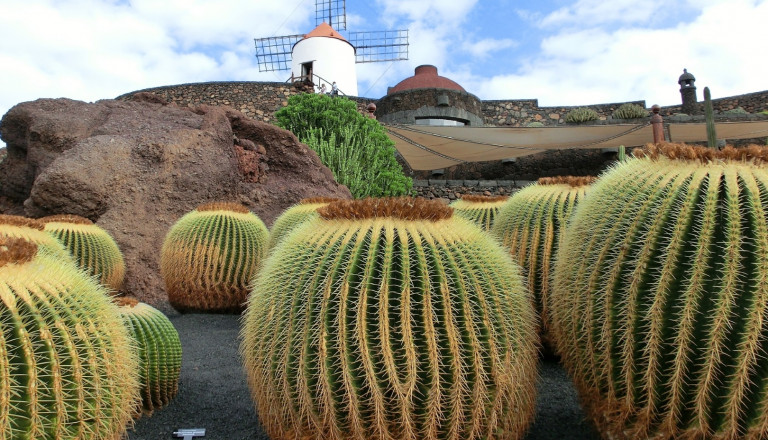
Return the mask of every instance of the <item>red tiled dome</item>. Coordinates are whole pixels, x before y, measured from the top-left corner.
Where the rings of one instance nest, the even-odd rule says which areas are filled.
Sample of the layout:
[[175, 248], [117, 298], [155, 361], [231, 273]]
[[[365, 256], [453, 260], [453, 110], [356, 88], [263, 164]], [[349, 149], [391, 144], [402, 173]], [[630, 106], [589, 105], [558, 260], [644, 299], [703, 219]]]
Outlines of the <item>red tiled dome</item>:
[[437, 67], [431, 65], [421, 65], [416, 67], [414, 76], [405, 79], [389, 89], [387, 94], [390, 94], [405, 90], [420, 88], [439, 88], [456, 90], [461, 91], [465, 91], [465, 89], [455, 82], [447, 78], [437, 75]]

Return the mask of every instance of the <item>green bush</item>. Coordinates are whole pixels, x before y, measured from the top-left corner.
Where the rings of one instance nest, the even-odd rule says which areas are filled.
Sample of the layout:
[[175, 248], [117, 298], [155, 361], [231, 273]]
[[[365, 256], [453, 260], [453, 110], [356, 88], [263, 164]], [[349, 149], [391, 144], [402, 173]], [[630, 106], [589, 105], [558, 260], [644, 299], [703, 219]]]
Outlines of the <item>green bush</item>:
[[527, 124], [526, 127], [544, 127], [544, 125], [542, 122], [538, 121], [534, 121]]
[[301, 94], [290, 97], [287, 106], [277, 111], [275, 115], [277, 125], [293, 132], [301, 142], [305, 143], [317, 153], [321, 160], [333, 173], [338, 182], [347, 186], [355, 198], [370, 197], [395, 196], [408, 194], [412, 186], [412, 180], [404, 174], [402, 168], [396, 159], [394, 144], [389, 138], [380, 123], [359, 113], [355, 102], [341, 97], [334, 98], [320, 94]]
[[749, 114], [746, 110], [741, 107], [737, 107], [737, 108], [732, 109], [722, 112], [722, 114], [729, 115], [734, 115]]
[[638, 105], [629, 103], [625, 103], [613, 112], [612, 117], [615, 119], [630, 119], [643, 118], [648, 116], [648, 111], [642, 107]]
[[598, 113], [593, 110], [588, 108], [583, 107], [572, 110], [566, 114], [565, 121], [568, 123], [579, 123], [591, 121], [599, 119]]

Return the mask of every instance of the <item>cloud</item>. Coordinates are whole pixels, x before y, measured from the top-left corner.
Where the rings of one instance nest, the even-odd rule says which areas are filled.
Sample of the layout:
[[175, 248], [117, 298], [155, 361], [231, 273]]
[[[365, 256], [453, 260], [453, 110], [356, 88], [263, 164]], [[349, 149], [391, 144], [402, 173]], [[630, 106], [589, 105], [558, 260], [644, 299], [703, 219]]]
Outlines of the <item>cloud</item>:
[[509, 39], [500, 39], [486, 38], [484, 39], [472, 42], [464, 42], [461, 46], [462, 50], [468, 53], [475, 58], [484, 58], [490, 55], [491, 53], [518, 46], [519, 44], [515, 40]]
[[608, 23], [619, 23], [623, 24], [646, 23], [651, 19], [665, 2], [661, 0], [647, 0], [641, 3], [634, 0], [615, 0], [608, 2], [601, 0], [578, 0], [575, 4], [558, 9], [542, 18], [538, 24], [542, 28], [574, 25], [583, 26], [591, 26]]

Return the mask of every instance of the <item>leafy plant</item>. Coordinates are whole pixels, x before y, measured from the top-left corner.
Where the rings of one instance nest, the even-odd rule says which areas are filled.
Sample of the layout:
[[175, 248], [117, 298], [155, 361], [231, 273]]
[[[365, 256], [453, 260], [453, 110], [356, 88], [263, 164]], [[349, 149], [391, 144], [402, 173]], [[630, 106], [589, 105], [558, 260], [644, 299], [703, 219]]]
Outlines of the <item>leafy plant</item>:
[[750, 114], [744, 108], [740, 107], [735, 107], [737, 108], [727, 110], [723, 112], [722, 113], [722, 114], [729, 115], [741, 115]]
[[262, 423], [271, 439], [364, 440], [372, 439], [435, 440], [521, 439], [531, 420], [535, 405], [536, 362], [535, 313], [518, 268], [497, 242], [468, 220], [454, 217], [452, 209], [439, 201], [403, 198], [336, 201], [318, 210], [319, 216], [290, 233], [273, 249], [253, 283], [243, 323], [241, 350], [249, 383]]
[[598, 120], [599, 116], [596, 111], [585, 107], [574, 109], [568, 112], [565, 117], [565, 121], [568, 123], [580, 123]]
[[612, 117], [615, 119], [630, 119], [643, 118], [649, 115], [648, 111], [642, 107], [638, 105], [630, 103], [623, 104], [613, 112]]
[[299, 94], [289, 98], [288, 105], [274, 113], [277, 125], [294, 133], [301, 142], [305, 143], [317, 153], [320, 159], [333, 173], [338, 182], [347, 186], [355, 198], [405, 195], [411, 191], [412, 180], [404, 174], [402, 168], [396, 159], [396, 149], [379, 122], [359, 113], [355, 102], [343, 97], [332, 98], [322, 94]]

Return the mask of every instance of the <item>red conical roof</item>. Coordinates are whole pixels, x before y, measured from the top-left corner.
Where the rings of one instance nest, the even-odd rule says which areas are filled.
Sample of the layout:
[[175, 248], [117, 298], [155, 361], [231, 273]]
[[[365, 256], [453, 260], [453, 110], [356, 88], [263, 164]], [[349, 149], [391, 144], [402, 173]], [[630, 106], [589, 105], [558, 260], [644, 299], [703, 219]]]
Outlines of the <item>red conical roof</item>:
[[430, 65], [421, 65], [416, 67], [414, 76], [405, 79], [390, 89], [387, 94], [390, 94], [405, 90], [420, 88], [439, 88], [456, 90], [465, 92], [465, 89], [457, 83], [445, 77], [437, 75], [437, 67]]
[[315, 37], [326, 37], [339, 39], [346, 42], [348, 41], [343, 37], [329, 25], [324, 22], [319, 25], [313, 30], [309, 33], [305, 35], [303, 39]]

